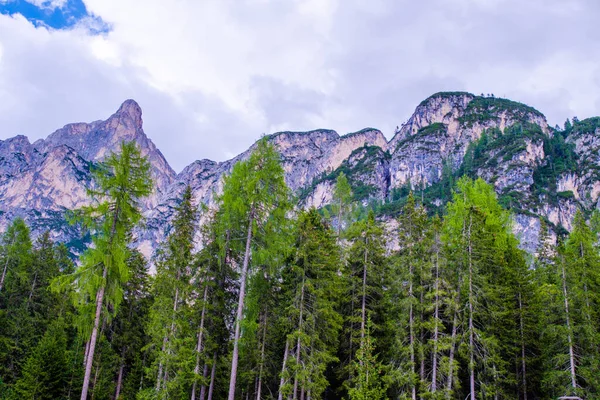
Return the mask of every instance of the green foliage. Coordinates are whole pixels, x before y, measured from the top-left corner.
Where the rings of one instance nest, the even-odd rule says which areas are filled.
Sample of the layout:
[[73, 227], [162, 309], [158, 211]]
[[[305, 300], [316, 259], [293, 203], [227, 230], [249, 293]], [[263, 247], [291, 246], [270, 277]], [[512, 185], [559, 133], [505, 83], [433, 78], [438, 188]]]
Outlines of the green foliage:
[[326, 373], [328, 366], [337, 361], [338, 336], [342, 325], [342, 317], [338, 311], [343, 287], [340, 274], [340, 255], [334, 233], [317, 212], [313, 209], [303, 213], [299, 217], [295, 246], [296, 250], [293, 261], [283, 272], [283, 289], [286, 294], [286, 300], [282, 305], [281, 317], [287, 320], [282, 324], [289, 329], [286, 337], [288, 353], [283, 367], [281, 392], [286, 396], [296, 393], [294, 397], [298, 395], [298, 391], [309, 392], [318, 399], [329, 385]]
[[557, 193], [557, 182], [560, 176], [566, 173], [575, 171], [577, 167], [577, 158], [574, 145], [566, 142], [564, 133], [558, 132], [554, 132], [551, 136], [544, 138], [544, 146], [545, 162], [534, 170], [533, 175], [534, 184], [533, 189], [535, 195], [545, 195], [551, 203], [555, 203], [560, 198], [570, 198]]
[[357, 354], [368, 318], [372, 321], [369, 329], [371, 334], [378, 344], [377, 352], [388, 355], [393, 342], [393, 332], [390, 328], [390, 316], [392, 307], [388, 293], [385, 289], [390, 287], [392, 280], [389, 262], [386, 256], [385, 237], [382, 225], [376, 221], [373, 212], [369, 212], [366, 218], [358, 221], [351, 225], [344, 236], [351, 244], [346, 253], [346, 273], [344, 277], [345, 289], [342, 305], [342, 312], [345, 317], [339, 352], [340, 365], [337, 372], [338, 378], [348, 384], [353, 372], [352, 361], [356, 360]]
[[142, 219], [139, 201], [152, 192], [152, 182], [150, 176], [150, 164], [133, 142], [122, 142], [119, 154], [111, 153], [101, 165], [93, 173], [96, 187], [88, 190], [93, 204], [74, 211], [73, 220], [81, 223], [93, 233], [92, 246], [87, 249], [80, 258], [80, 266], [71, 275], [59, 277], [53, 284], [58, 291], [70, 291], [73, 302], [79, 311], [78, 326], [80, 333], [89, 345], [86, 356], [82, 397], [87, 397], [90, 384], [96, 344], [100, 343], [100, 354], [105, 353], [102, 347], [108, 348], [99, 332], [101, 319], [109, 319], [116, 313], [123, 298], [123, 287], [129, 278], [130, 272], [127, 261], [131, 253], [129, 247], [132, 229]]
[[193, 203], [191, 187], [187, 186], [177, 207], [171, 231], [162, 250], [156, 260], [156, 275], [152, 284], [153, 303], [151, 307], [147, 328], [152, 343], [145, 347], [153, 349], [154, 362], [149, 370], [148, 378], [156, 383], [156, 396], [163, 397], [168, 393], [175, 397], [181, 397], [188, 390], [190, 383], [188, 374], [192, 372], [193, 367], [186, 366], [189, 361], [184, 355], [188, 349], [191, 353], [194, 332], [190, 323], [191, 312], [190, 305], [193, 300], [193, 285], [192, 287], [194, 238], [197, 227], [197, 210]]
[[370, 333], [372, 325], [370, 318], [367, 324], [365, 335], [357, 352], [356, 359], [353, 363], [354, 375], [352, 386], [349, 390], [349, 400], [380, 400], [386, 398], [387, 386], [384, 375], [385, 371], [381, 363], [378, 362], [376, 354], [374, 354], [375, 348], [375, 342]]
[[440, 98], [461, 97], [465, 96], [466, 97], [474, 97], [474, 95], [470, 93], [466, 92], [456, 91], [446, 91], [444, 92], [438, 92], [430, 96], [419, 104], [419, 107], [427, 105], [428, 103], [431, 99]]
[[42, 338], [35, 347], [25, 363], [21, 374], [21, 378], [15, 384], [13, 395], [13, 399], [46, 399], [51, 400], [64, 398], [67, 380], [68, 365], [66, 356], [67, 344], [67, 337], [65, 331], [65, 322], [60, 318], [50, 325]]
[[[215, 208], [203, 207], [203, 226], [198, 230], [199, 215], [190, 188], [185, 188], [154, 262], [156, 276], [149, 276], [147, 260], [131, 247], [132, 229], [140, 221], [139, 200], [149, 192], [148, 164], [133, 145], [123, 144], [121, 155], [113, 155], [95, 172], [94, 203], [72, 214], [89, 229], [93, 241], [75, 270], [65, 245], [55, 245], [45, 233], [33, 241], [24, 220], [14, 220], [0, 240], [0, 399], [78, 399], [85, 375], [84, 365], [89, 368], [89, 395], [95, 399], [151, 399], [208, 398], [226, 398], [230, 380], [235, 384], [235, 399], [256, 398], [442, 399], [469, 398], [554, 398], [570, 394], [592, 399], [600, 394], [600, 244], [600, 213], [578, 212], [563, 244], [554, 245], [547, 220], [540, 220], [540, 243], [536, 257], [525, 254], [512, 232], [512, 218], [507, 210], [529, 200], [512, 186], [498, 196], [491, 185], [458, 174], [475, 176], [480, 168], [496, 168], [503, 162], [519, 168], [519, 156], [528, 142], [543, 143], [549, 162], [536, 167], [534, 189], [539, 196], [554, 196], [557, 201], [575, 201], [572, 191], [559, 192], [547, 183], [583, 164], [575, 158], [570, 135], [588, 134], [599, 126], [599, 120], [574, 121], [564, 130], [547, 137], [537, 128], [521, 122], [502, 131], [488, 130], [470, 146], [461, 169], [454, 172], [456, 160], [444, 160], [439, 183], [414, 191], [410, 182], [389, 194], [388, 203], [374, 202], [353, 210], [352, 202], [365, 196], [357, 179], [372, 166], [369, 160], [382, 150], [363, 146], [352, 169], [346, 164], [328, 177], [336, 182], [333, 206], [323, 212], [340, 221], [338, 234], [317, 210], [293, 211], [278, 153], [264, 138], [258, 142], [250, 158], [235, 165]], [[471, 103], [491, 114], [504, 109], [516, 115], [533, 112], [524, 106], [490, 98], [477, 98]], [[90, 348], [90, 326], [98, 333], [95, 349], [84, 362], [86, 344]], [[443, 124], [422, 129], [417, 135], [445, 134]], [[377, 216], [385, 213], [397, 217], [397, 224], [382, 225]]]
[[544, 117], [542, 113], [530, 106], [503, 98], [476, 96], [468, 104], [464, 115], [458, 121], [471, 127], [474, 123], [484, 123], [490, 120], [498, 120], [501, 113], [506, 112], [515, 119], [519, 119], [524, 122], [531, 116], [542, 118]]
[[[141, 219], [140, 200], [151, 193], [150, 165], [133, 142], [123, 142], [119, 153], [112, 153], [93, 173], [97, 188], [88, 190], [93, 201], [92, 205], [83, 207], [75, 212], [73, 218], [75, 222], [80, 222], [93, 233], [92, 246], [87, 249], [80, 258], [80, 265], [72, 276], [72, 281], [77, 287], [77, 301], [82, 310], [87, 309], [87, 313], [93, 313], [93, 309], [88, 306], [90, 299], [94, 299], [101, 287], [105, 287], [106, 299], [106, 309], [114, 313], [122, 300], [124, 283], [130, 278], [126, 262], [130, 254], [128, 247], [131, 237], [131, 230]], [[82, 322], [82, 330], [89, 332], [91, 322]], [[88, 321], [92, 320], [92, 315], [87, 314]]]
[[[378, 160], [382, 157], [389, 159], [390, 157], [389, 153], [382, 151], [380, 147], [366, 145], [353, 151], [348, 159], [343, 162], [342, 165], [333, 171], [326, 171], [314, 179], [311, 184], [302, 189], [299, 194], [299, 199], [303, 200], [314, 191], [317, 186], [324, 182], [331, 182], [336, 181], [343, 174], [349, 183], [353, 193], [352, 201], [359, 202], [369, 199], [372, 194], [378, 190], [375, 186], [363, 183], [364, 178], [375, 171]], [[349, 160], [353, 160], [351, 165]]]

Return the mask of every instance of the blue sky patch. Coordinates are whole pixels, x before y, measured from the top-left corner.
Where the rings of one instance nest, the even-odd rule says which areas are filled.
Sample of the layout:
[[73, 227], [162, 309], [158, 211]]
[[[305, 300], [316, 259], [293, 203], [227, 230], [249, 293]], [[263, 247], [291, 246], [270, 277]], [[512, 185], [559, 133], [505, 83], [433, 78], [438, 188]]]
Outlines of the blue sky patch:
[[55, 29], [67, 29], [71, 28], [84, 19], [89, 30], [92, 34], [101, 34], [109, 31], [109, 25], [105, 23], [102, 19], [88, 12], [85, 5], [82, 0], [66, 0], [62, 6], [56, 7], [49, 0], [0, 0], [0, 13], [7, 15], [21, 14], [35, 26], [44, 26]]

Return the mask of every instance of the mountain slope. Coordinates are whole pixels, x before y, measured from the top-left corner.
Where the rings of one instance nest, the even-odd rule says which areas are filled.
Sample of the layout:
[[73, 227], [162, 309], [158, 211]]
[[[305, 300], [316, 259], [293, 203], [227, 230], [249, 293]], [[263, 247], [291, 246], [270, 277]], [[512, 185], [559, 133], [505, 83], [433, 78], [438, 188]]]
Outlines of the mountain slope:
[[[599, 204], [600, 188], [600, 117], [576, 122], [561, 131], [549, 128], [544, 115], [528, 106], [510, 100], [478, 96], [462, 92], [444, 92], [434, 94], [419, 104], [408, 121], [399, 128], [389, 143], [380, 131], [370, 128], [342, 136], [331, 130], [275, 133], [267, 137], [281, 153], [287, 183], [297, 195], [299, 207], [323, 207], [331, 203], [334, 181], [342, 171], [348, 176], [357, 202], [375, 207], [382, 218], [391, 221], [410, 189], [418, 192], [432, 212], [443, 207], [449, 197], [452, 182], [462, 174], [483, 178], [494, 185], [502, 203], [515, 213], [515, 229], [521, 236], [523, 246], [532, 252], [536, 247], [540, 216], [548, 220], [555, 232], [570, 228], [571, 219], [578, 206], [590, 211]], [[230, 172], [233, 165], [250, 154], [252, 147], [233, 159], [223, 162], [204, 160], [193, 162], [177, 175], [143, 130], [142, 112], [136, 101], [128, 100], [108, 120], [66, 125], [49, 136], [32, 144], [22, 135], [0, 142], [0, 230], [16, 216], [23, 216], [37, 233], [49, 228], [56, 239], [66, 241], [76, 249], [81, 243], [81, 232], [65, 223], [64, 212], [87, 203], [86, 189], [91, 183], [90, 170], [110, 152], [117, 150], [122, 140], [135, 140], [151, 162], [155, 193], [143, 204], [147, 223], [136, 232], [137, 245], [149, 256], [168, 233], [173, 210], [185, 186], [191, 185], [196, 200], [211, 206], [222, 187], [221, 176]]]

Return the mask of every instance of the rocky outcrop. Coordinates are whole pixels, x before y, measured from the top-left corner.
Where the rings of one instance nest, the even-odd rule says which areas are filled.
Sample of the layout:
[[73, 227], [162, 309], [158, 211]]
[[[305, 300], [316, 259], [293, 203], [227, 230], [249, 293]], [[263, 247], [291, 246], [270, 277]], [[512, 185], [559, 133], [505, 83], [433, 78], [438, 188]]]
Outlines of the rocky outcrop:
[[428, 185], [440, 181], [445, 163], [455, 171], [461, 166], [468, 144], [478, 139], [485, 130], [496, 129], [502, 130], [517, 123], [531, 123], [539, 126], [544, 133], [548, 134], [548, 127], [545, 117], [535, 109], [506, 99], [486, 98], [462, 92], [444, 92], [435, 94], [421, 103], [410, 118], [393, 137], [387, 147], [392, 156], [390, 165], [391, 183], [392, 188], [402, 186], [408, 182]]
[[139, 106], [134, 100], [126, 100], [118, 111], [105, 121], [69, 124], [53, 133], [46, 138], [30, 144], [26, 137], [20, 136], [0, 142], [0, 230], [17, 216], [24, 217], [31, 226], [34, 232], [49, 229], [56, 240], [78, 242], [80, 238], [73, 238], [73, 228], [65, 221], [65, 212], [88, 204], [87, 189], [92, 184], [90, 171], [94, 164], [102, 160], [112, 152], [118, 151], [122, 141], [135, 141], [151, 164], [154, 187], [153, 193], [146, 201], [144, 205], [148, 209], [156, 206], [159, 198], [171, 185], [175, 177], [175, 173], [155, 145], [145, 134], [142, 127], [142, 114]]
[[[393, 231], [394, 222], [392, 210], [397, 193], [416, 188], [433, 207], [443, 207], [444, 179], [454, 179], [462, 173], [478, 176], [493, 184], [503, 205], [513, 210], [515, 230], [524, 248], [534, 251], [538, 243], [539, 217], [544, 218], [557, 229], [570, 229], [571, 220], [578, 206], [589, 210], [600, 205], [600, 117], [577, 122], [568, 131], [558, 132], [548, 127], [545, 117], [537, 110], [513, 101], [458, 92], [436, 93], [419, 104], [408, 121], [399, 128], [389, 143], [380, 131], [370, 128], [342, 136], [332, 130], [321, 129], [307, 132], [279, 132], [266, 137], [280, 152], [287, 184], [299, 198], [298, 207], [323, 207], [331, 203], [335, 181], [343, 171], [353, 188], [354, 200], [365, 205], [373, 203], [389, 205], [380, 216]], [[223, 178], [239, 160], [246, 159], [254, 147], [232, 159], [222, 162], [196, 160], [177, 175], [143, 130], [142, 110], [134, 100], [128, 100], [106, 121], [69, 124], [32, 145], [24, 135], [0, 141], [0, 230], [16, 216], [24, 216], [36, 234], [49, 228], [56, 240], [67, 241], [73, 249], [81, 248], [85, 240], [77, 229], [65, 223], [65, 211], [87, 204], [86, 190], [92, 183], [90, 169], [112, 152], [116, 151], [123, 140], [136, 142], [150, 161], [155, 188], [153, 195], [144, 203], [145, 225], [135, 231], [136, 245], [149, 257], [169, 233], [169, 224], [184, 187], [190, 185], [197, 202], [213, 208], [222, 189]], [[570, 162], [556, 173], [555, 165], [567, 155]]]
[[126, 100], [114, 114], [105, 121], [97, 121], [90, 123], [79, 123], [69, 124], [51, 134], [47, 139], [37, 141], [32, 145], [39, 153], [45, 153], [59, 146], [66, 146], [73, 149], [84, 159], [91, 162], [101, 161], [112, 152], [118, 151], [122, 141], [135, 141], [141, 149], [142, 154], [148, 158], [152, 168], [152, 176], [154, 184], [154, 193], [147, 202], [147, 206], [151, 207], [156, 205], [159, 197], [173, 181], [176, 175], [162, 154], [143, 131], [142, 111], [139, 105], [133, 100]]

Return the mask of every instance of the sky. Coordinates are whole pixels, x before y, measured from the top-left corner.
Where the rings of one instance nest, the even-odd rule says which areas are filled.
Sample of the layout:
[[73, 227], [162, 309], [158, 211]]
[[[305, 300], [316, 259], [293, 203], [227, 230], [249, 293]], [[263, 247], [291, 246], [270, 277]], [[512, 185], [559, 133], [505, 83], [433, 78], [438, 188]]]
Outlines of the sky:
[[448, 90], [492, 94], [529, 104], [544, 113], [551, 125], [562, 124], [568, 116], [582, 118], [600, 115], [600, 0], [150, 0], [0, 0], [0, 140], [24, 133], [32, 140], [44, 137], [68, 123], [107, 119], [128, 97], [137, 100], [143, 111], [144, 129], [177, 172], [196, 159], [226, 160], [245, 150], [262, 135], [284, 130], [303, 131], [326, 127], [343, 134], [367, 127], [379, 128], [390, 139], [395, 129], [408, 119], [419, 102], [435, 92]]

